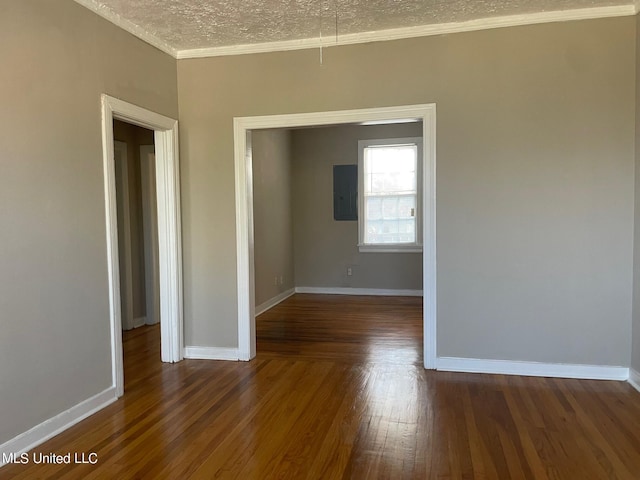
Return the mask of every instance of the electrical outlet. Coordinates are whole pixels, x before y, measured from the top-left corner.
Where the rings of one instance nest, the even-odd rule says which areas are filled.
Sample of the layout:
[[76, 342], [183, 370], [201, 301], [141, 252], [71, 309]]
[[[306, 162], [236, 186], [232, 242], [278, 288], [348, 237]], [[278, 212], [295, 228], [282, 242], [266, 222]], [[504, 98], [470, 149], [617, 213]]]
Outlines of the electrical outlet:
[[274, 278], [274, 285], [277, 286], [278, 284], [278, 278], [276, 275]]
[[284, 277], [282, 276], [280, 276], [280, 285], [283, 285], [284, 281]]
[[347, 269], [347, 276], [352, 276], [352, 269], [353, 268], [349, 267]]

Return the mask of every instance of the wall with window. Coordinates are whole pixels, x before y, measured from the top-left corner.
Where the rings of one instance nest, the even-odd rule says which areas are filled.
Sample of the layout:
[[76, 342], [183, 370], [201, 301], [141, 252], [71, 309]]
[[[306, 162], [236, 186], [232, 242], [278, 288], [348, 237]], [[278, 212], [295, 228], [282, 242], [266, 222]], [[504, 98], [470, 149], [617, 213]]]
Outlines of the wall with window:
[[317, 49], [178, 61], [185, 295], [185, 343], [192, 345], [237, 347], [237, 305], [233, 117], [350, 109], [426, 103], [437, 104], [437, 323], [439, 356], [600, 365], [629, 365], [631, 357], [631, 316], [633, 247], [635, 81], [636, 18], [626, 17], [535, 25], [327, 48], [321, 65]]
[[[422, 290], [422, 253], [382, 253], [358, 252], [358, 221], [335, 221], [333, 215], [333, 165], [358, 164], [358, 140], [422, 136], [422, 123], [360, 126], [356, 125], [337, 126], [296, 130], [292, 131], [292, 148], [293, 158], [292, 181], [294, 232], [294, 249], [296, 285], [300, 287], [342, 287], [384, 289]], [[352, 275], [347, 275], [350, 268]]]

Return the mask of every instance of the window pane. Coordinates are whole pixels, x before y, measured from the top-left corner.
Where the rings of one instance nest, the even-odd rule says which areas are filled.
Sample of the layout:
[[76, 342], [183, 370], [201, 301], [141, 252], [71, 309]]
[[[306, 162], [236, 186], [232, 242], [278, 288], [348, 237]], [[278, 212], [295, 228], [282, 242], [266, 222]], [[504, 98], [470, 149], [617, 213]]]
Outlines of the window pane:
[[370, 187], [369, 192], [374, 193], [383, 193], [385, 190], [385, 174], [381, 173], [372, 173], [368, 176], [370, 180]]
[[365, 218], [371, 220], [375, 220], [382, 219], [382, 197], [368, 197], [365, 199], [366, 205]]
[[393, 147], [366, 147], [364, 153], [365, 193], [385, 193], [416, 192], [417, 182], [416, 168], [417, 162], [417, 147], [412, 145]]
[[382, 200], [382, 215], [384, 219], [398, 219], [398, 197], [383, 197]]
[[406, 218], [415, 217], [416, 201], [416, 195], [411, 195], [409, 196], [405, 196], [399, 197], [398, 214], [399, 218]]
[[417, 145], [412, 145], [365, 146], [363, 159], [364, 207], [365, 207], [363, 240], [364, 244], [405, 244], [416, 243], [417, 187], [418, 183], [417, 166]]
[[411, 243], [416, 243], [416, 220], [415, 216], [406, 215], [406, 217], [395, 215], [399, 202], [404, 202], [408, 204], [415, 204], [415, 197], [408, 198], [402, 197], [367, 197], [367, 211], [368, 215], [365, 220], [365, 229], [364, 242], [368, 244]]

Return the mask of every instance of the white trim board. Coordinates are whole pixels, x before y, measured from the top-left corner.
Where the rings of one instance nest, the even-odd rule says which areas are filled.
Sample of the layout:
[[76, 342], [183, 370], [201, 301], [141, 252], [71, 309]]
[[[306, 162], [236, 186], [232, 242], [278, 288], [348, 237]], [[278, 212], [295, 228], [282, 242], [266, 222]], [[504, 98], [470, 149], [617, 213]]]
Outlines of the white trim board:
[[623, 381], [629, 379], [629, 371], [628, 367], [571, 364], [540, 363], [536, 362], [464, 358], [448, 357], [439, 357], [437, 361], [437, 370], [455, 372], [515, 375], [526, 376], [549, 377], [600, 380], [614, 380]]
[[178, 121], [121, 100], [103, 94], [101, 98], [102, 108], [102, 136], [108, 283], [113, 383], [118, 397], [124, 394], [124, 376], [122, 342], [122, 324], [120, 298], [120, 281], [117, 222], [113, 120], [117, 119], [153, 130], [156, 153], [156, 190], [158, 225], [160, 298], [161, 356], [163, 362], [177, 362], [183, 358], [183, 324], [182, 255], [180, 217], [180, 196], [178, 126]]
[[423, 329], [424, 367], [430, 369], [436, 368], [437, 339], [436, 330], [437, 295], [436, 289], [436, 104], [423, 104], [350, 110], [234, 118], [235, 207], [236, 217], [238, 336], [238, 347], [240, 360], [248, 361], [256, 355], [255, 322], [255, 307], [253, 215], [251, 137], [251, 130], [269, 128], [284, 128], [376, 122], [390, 122], [409, 119], [423, 122], [423, 136], [422, 181], [423, 187], [422, 206], [422, 222], [424, 246], [423, 253]]
[[310, 294], [350, 295], [379, 296], [410, 296], [419, 297], [423, 296], [423, 290], [397, 289], [379, 289], [363, 288], [341, 287], [295, 287], [295, 293]]
[[14, 453], [19, 455], [34, 448], [109, 405], [117, 400], [116, 391], [115, 387], [110, 387], [102, 392], [35, 426], [29, 430], [0, 445], [0, 467], [4, 465], [2, 453], [9, 454]]
[[239, 353], [237, 348], [213, 347], [185, 346], [184, 351], [184, 358], [189, 359], [219, 360], [234, 361], [239, 361]]
[[629, 369], [629, 374], [628, 383], [634, 388], [638, 391], [640, 392], [640, 372], [632, 368]]
[[255, 315], [257, 316], [263, 313], [277, 305], [296, 293], [297, 293], [296, 288], [291, 288], [268, 300], [255, 307]]

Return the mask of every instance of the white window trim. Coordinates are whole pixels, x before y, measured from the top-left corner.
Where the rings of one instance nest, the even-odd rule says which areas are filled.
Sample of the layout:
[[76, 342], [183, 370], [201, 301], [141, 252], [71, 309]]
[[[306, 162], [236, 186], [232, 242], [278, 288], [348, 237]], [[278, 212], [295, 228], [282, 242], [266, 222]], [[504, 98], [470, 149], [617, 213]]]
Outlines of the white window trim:
[[[394, 138], [362, 140], [358, 141], [358, 248], [360, 253], [418, 253], [423, 251], [422, 238], [422, 193], [423, 187], [422, 182], [423, 142], [422, 137], [405, 137], [401, 138]], [[365, 220], [364, 209], [364, 149], [371, 146], [394, 145], [410, 145], [414, 143], [417, 147], [417, 160], [416, 158], [417, 170], [416, 174], [417, 180], [417, 187], [416, 210], [415, 214], [416, 222], [416, 243], [378, 244], [368, 244], [364, 243]]]

